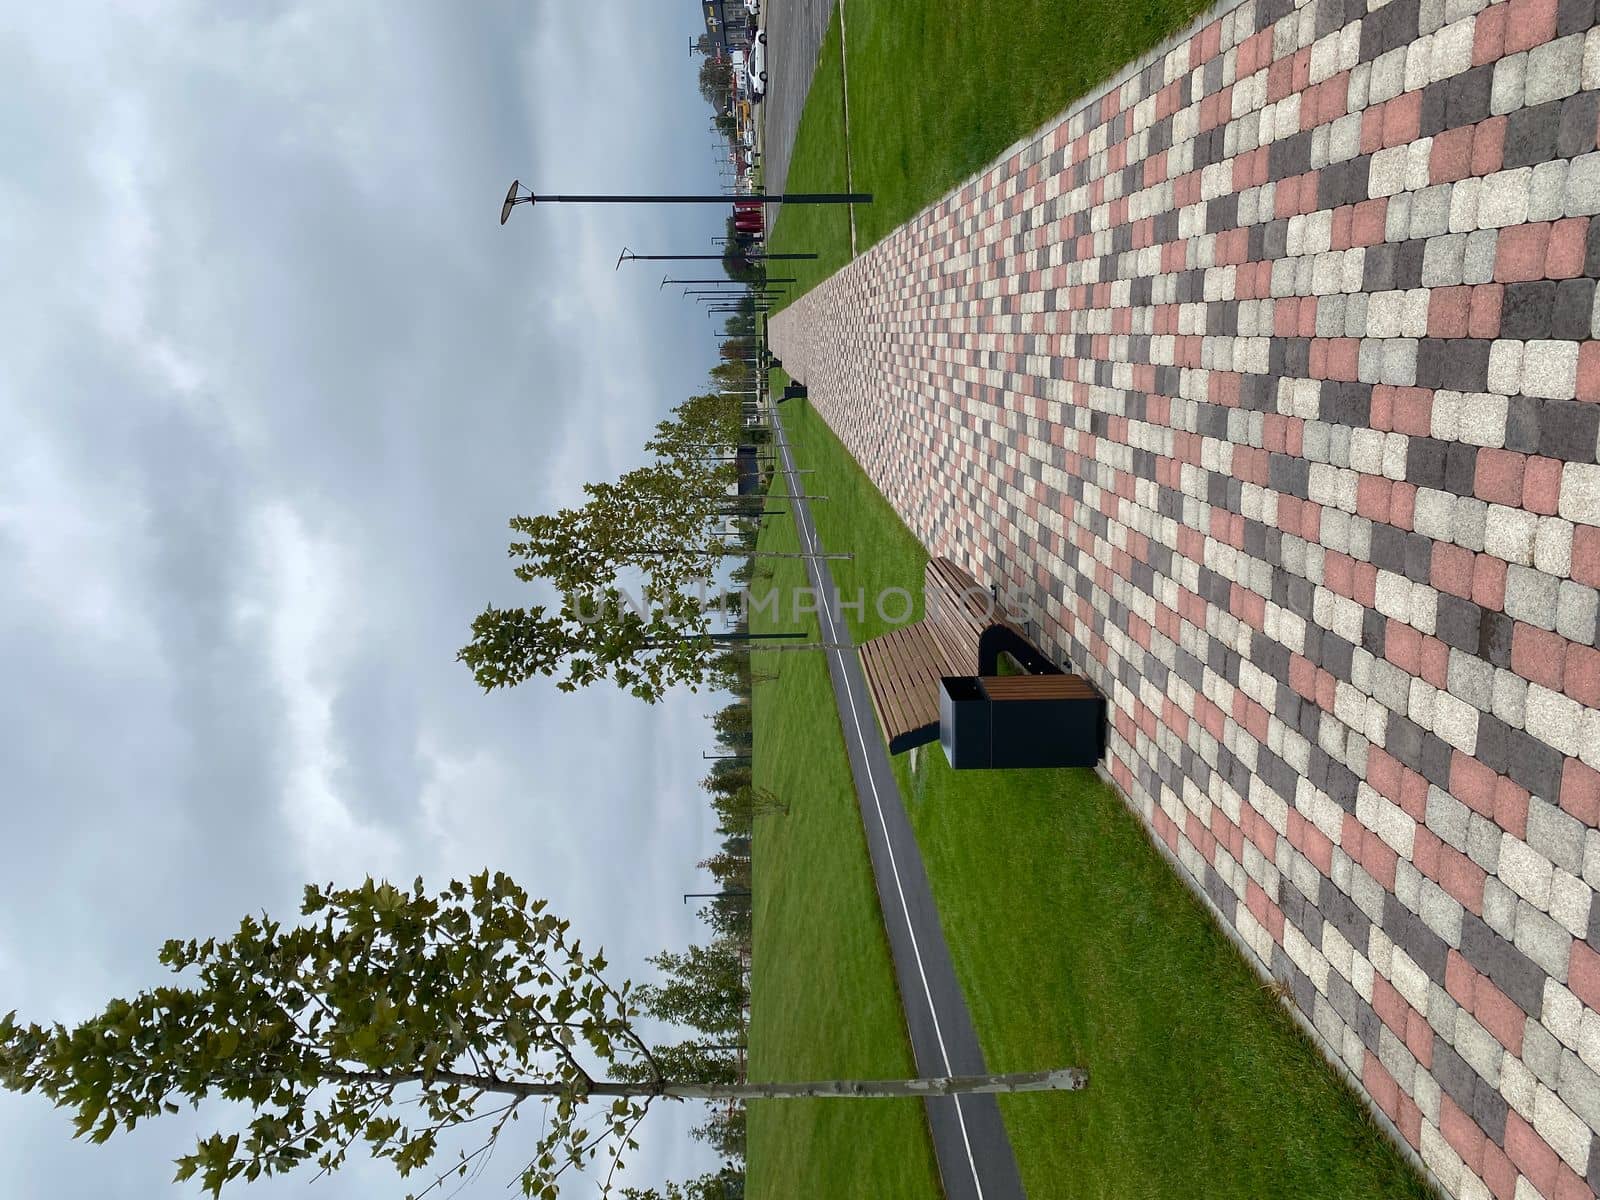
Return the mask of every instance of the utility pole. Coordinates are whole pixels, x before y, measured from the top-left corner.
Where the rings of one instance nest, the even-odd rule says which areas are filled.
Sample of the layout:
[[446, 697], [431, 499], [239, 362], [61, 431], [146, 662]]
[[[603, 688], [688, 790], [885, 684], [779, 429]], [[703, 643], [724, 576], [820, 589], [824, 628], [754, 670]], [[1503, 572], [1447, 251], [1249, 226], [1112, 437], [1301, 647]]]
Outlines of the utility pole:
[[[743, 281], [726, 278], [698, 278], [674, 279], [669, 276], [664, 276], [661, 285], [662, 289], [668, 284], [682, 284], [697, 285], [708, 284], [747, 286]], [[798, 277], [768, 277], [763, 282], [768, 285], [775, 284], [786, 284], [796, 282]]]
[[[561, 194], [540, 196], [523, 188], [519, 181], [514, 181], [503, 202], [500, 223], [505, 224], [514, 208], [522, 204], [534, 205], [538, 202], [581, 204], [725, 204], [735, 198], [725, 194], [593, 194], [577, 195]], [[786, 193], [782, 194], [751, 193], [736, 198], [758, 204], [798, 204], [805, 205], [828, 204], [867, 204], [872, 202], [872, 193]]]
[[819, 256], [817, 252], [763, 253], [735, 253], [730, 255], [712, 254], [647, 255], [635, 254], [625, 247], [618, 259], [617, 268], [625, 261], [723, 261], [727, 256], [750, 261], [779, 260], [816, 260]]

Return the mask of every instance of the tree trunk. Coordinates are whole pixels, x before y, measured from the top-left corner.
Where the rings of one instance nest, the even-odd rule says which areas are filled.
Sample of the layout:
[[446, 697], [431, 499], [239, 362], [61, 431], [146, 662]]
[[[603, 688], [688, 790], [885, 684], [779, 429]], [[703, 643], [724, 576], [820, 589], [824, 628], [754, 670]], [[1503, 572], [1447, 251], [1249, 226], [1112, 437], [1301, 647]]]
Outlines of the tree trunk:
[[[841, 1098], [873, 1099], [914, 1098], [972, 1094], [1005, 1094], [1046, 1091], [1082, 1091], [1088, 1084], [1088, 1071], [1082, 1068], [1065, 1068], [1050, 1071], [870, 1081], [852, 1080], [727, 1084], [691, 1083], [633, 1083], [603, 1080], [589, 1084], [587, 1095], [596, 1098], [620, 1097], [742, 1101], [762, 1099]], [[475, 1090], [526, 1098], [572, 1096], [575, 1087], [567, 1083], [530, 1083], [440, 1070], [429, 1077], [434, 1084], [455, 1084]], [[347, 1072], [335, 1076], [354, 1082], [400, 1084], [425, 1081], [422, 1073]]]

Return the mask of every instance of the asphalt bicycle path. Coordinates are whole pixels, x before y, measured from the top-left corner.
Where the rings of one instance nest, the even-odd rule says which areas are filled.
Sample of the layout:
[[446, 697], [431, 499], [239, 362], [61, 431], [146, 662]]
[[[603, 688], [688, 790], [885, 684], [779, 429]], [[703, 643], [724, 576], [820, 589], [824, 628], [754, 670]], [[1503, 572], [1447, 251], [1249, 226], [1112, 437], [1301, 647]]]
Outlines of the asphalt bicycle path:
[[[819, 597], [819, 624], [824, 641], [843, 648], [825, 651], [862, 817], [872, 866], [917, 1069], [921, 1077], [985, 1073], [987, 1068], [964, 996], [957, 980], [924, 866], [875, 717], [860, 663], [843, 617], [827, 559], [809, 558], [809, 578]], [[944, 1191], [948, 1200], [1022, 1200], [1025, 1196], [1014, 1154], [993, 1094], [929, 1098], [924, 1101]], [[822, 551], [776, 404], [772, 405], [773, 427], [803, 551], [815, 555]]]

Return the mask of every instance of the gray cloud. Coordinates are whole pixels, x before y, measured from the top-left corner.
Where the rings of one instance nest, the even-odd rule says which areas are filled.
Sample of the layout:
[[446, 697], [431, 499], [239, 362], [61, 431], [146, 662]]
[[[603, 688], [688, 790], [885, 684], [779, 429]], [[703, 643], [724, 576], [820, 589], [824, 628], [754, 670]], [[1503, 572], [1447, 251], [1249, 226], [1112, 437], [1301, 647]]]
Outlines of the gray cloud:
[[[687, 4], [614, 12], [572, 5], [281, 4], [240, 9], [157, 2], [136, 8], [70, 4], [0, 16], [0, 65], [12, 102], [0, 111], [0, 315], [9, 335], [0, 375], [0, 757], [8, 834], [0, 843], [0, 988], [25, 1015], [70, 1019], [157, 978], [155, 951], [165, 936], [224, 932], [248, 909], [290, 913], [306, 878], [376, 871], [438, 878], [494, 865], [527, 880], [636, 977], [646, 954], [694, 935], [691, 914], [676, 905], [712, 835], [695, 787], [710, 698], [683, 696], [652, 710], [611, 692], [569, 697], [541, 685], [484, 697], [452, 658], [482, 604], [524, 602], [504, 555], [507, 516], [572, 500], [581, 482], [632, 466], [651, 424], [700, 382], [712, 360], [704, 318], [654, 289], [654, 276], [612, 272], [617, 249], [704, 245], [721, 211], [526, 209], [502, 230], [497, 205], [511, 176], [559, 190], [708, 187], [705, 116], [683, 48], [698, 15]], [[14, 1195], [146, 1196], [163, 1190], [195, 1124], [185, 1118], [100, 1148], [71, 1143], [66, 1120], [33, 1098], [0, 1097], [0, 1141]], [[639, 1179], [688, 1174], [709, 1157], [682, 1137], [693, 1113], [660, 1120], [640, 1161]], [[361, 1169], [335, 1185], [340, 1195], [394, 1195], [393, 1175]]]

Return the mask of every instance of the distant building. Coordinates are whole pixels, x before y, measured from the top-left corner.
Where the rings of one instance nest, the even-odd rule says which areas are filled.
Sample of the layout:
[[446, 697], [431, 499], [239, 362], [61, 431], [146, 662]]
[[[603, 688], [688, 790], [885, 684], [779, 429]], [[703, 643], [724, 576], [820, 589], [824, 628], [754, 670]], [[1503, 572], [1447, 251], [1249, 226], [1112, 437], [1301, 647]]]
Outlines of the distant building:
[[748, 14], [741, 0], [699, 0], [706, 26], [706, 36], [697, 42], [697, 48], [707, 55], [726, 57], [731, 49], [745, 47], [748, 43]]

